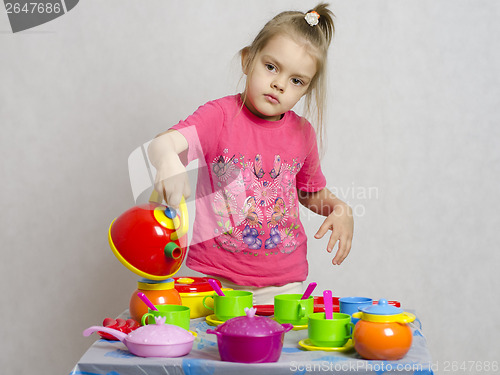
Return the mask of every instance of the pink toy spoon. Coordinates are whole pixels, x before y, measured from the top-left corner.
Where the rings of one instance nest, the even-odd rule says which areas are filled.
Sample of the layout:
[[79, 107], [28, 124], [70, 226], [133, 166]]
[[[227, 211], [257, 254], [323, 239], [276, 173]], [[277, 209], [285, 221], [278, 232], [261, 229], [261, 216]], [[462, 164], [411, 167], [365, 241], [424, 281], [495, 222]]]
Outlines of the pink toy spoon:
[[211, 286], [214, 290], [219, 296], [225, 296], [225, 294], [224, 294], [215, 279], [209, 279], [208, 281]]
[[301, 299], [302, 300], [308, 299], [311, 295], [317, 285], [317, 283], [315, 282], [311, 282], [308, 286], [306, 290], [302, 296]]
[[158, 311], [158, 310], [153, 304], [147, 297], [144, 293], [140, 292], [137, 293], [138, 296], [151, 310]]
[[323, 296], [325, 311], [325, 319], [333, 319], [333, 310], [332, 291], [330, 290], [326, 290], [323, 292]]

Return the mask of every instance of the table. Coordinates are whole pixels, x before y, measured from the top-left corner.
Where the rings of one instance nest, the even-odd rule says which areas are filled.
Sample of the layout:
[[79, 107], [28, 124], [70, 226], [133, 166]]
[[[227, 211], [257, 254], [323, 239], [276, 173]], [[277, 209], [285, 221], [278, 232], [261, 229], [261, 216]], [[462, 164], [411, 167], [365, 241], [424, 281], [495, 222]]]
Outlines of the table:
[[[307, 338], [307, 329], [290, 331], [285, 334], [284, 345], [280, 359], [277, 363], [245, 364], [220, 361], [216, 336], [205, 332], [209, 328], [214, 328], [207, 324], [205, 318], [191, 319], [190, 329], [198, 334], [194, 342], [192, 351], [186, 356], [177, 358], [143, 358], [132, 355], [121, 342], [99, 339], [92, 344], [73, 369], [69, 375], [171, 375], [175, 374], [198, 375], [249, 375], [262, 374], [266, 375], [281, 374], [329, 373], [342, 374], [420, 374], [424, 375], [433, 374], [431, 358], [418, 316], [417, 320], [410, 325], [413, 333], [413, 340], [411, 349], [404, 358], [398, 361], [370, 361], [362, 359], [353, 349], [346, 352], [311, 351], [302, 349], [298, 344], [299, 341]], [[127, 320], [129, 311], [125, 311], [119, 316]]]

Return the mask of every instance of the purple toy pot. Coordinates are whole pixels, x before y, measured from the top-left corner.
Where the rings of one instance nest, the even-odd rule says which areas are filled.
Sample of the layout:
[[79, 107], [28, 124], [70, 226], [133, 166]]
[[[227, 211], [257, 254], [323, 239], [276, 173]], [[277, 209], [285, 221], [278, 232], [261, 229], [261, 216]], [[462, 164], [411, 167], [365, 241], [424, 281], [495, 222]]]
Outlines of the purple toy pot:
[[294, 327], [290, 324], [280, 324], [269, 318], [256, 316], [255, 315], [256, 308], [246, 309], [247, 315], [230, 319], [223, 324], [219, 326], [214, 330], [208, 328], [207, 333], [216, 334], [220, 356], [223, 361], [247, 363], [254, 363], [277, 362], [281, 354], [285, 332], [287, 332]]

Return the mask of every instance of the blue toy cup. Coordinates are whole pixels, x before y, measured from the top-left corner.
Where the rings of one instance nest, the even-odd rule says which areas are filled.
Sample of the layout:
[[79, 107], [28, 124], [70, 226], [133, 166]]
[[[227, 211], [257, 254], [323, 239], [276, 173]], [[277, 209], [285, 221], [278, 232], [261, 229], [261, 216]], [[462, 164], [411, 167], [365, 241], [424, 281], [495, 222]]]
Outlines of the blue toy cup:
[[352, 314], [358, 312], [359, 307], [363, 307], [372, 305], [374, 301], [370, 298], [364, 297], [343, 297], [339, 299], [340, 312], [351, 315], [351, 320], [353, 324], [356, 324], [359, 319], [355, 318], [352, 318]]

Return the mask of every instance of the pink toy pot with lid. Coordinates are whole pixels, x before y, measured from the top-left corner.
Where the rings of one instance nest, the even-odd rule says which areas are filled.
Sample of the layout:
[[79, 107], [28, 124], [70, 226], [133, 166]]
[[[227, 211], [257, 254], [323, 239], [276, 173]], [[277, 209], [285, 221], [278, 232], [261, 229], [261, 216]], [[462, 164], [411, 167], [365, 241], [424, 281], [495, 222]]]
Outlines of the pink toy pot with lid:
[[256, 363], [277, 362], [281, 354], [285, 332], [287, 332], [294, 327], [290, 324], [280, 324], [270, 318], [255, 316], [256, 308], [247, 309], [246, 310], [246, 316], [235, 317], [225, 322], [214, 330], [208, 328], [207, 333], [214, 334], [217, 336], [218, 348], [222, 361], [248, 363]]
[[186, 355], [191, 351], [195, 337], [188, 331], [178, 326], [168, 324], [164, 324], [166, 318], [160, 317], [156, 317], [156, 324], [152, 324], [140, 327], [128, 334], [119, 331], [108, 327], [94, 326], [90, 327], [83, 332], [84, 337], [98, 331], [109, 333], [122, 342], [132, 354], [142, 357], [177, 357]]

